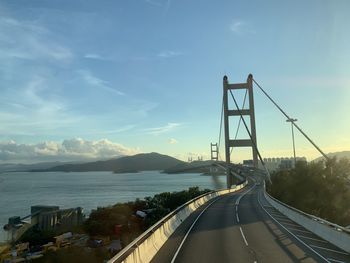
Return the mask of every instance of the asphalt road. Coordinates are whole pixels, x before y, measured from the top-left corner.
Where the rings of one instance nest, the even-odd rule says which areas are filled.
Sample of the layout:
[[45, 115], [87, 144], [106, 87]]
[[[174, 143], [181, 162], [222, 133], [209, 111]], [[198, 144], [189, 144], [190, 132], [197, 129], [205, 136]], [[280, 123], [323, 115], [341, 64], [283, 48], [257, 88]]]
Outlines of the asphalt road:
[[264, 198], [262, 184], [251, 183], [248, 187], [238, 192], [225, 195], [216, 199], [211, 203], [206, 204], [191, 215], [172, 235], [152, 260], [153, 263], [168, 262], [247, 262], [251, 263], [256, 262], [334, 262], [339, 263], [350, 262], [350, 255], [320, 238], [284, 216], [272, 207], [267, 202]]

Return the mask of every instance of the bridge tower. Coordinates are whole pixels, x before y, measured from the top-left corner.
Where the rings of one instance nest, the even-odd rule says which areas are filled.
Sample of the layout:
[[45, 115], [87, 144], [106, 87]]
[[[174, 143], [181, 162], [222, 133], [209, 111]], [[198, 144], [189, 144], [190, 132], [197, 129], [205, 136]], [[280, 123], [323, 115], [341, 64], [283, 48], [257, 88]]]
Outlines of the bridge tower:
[[218, 144], [216, 143], [211, 143], [211, 160], [214, 161], [218, 161]]
[[[254, 167], [258, 169], [258, 163], [257, 142], [256, 138], [255, 115], [254, 109], [253, 88], [253, 75], [249, 74], [248, 78], [246, 83], [241, 83], [229, 84], [226, 74], [223, 78], [223, 93], [224, 115], [225, 146], [225, 155], [227, 167], [227, 188], [231, 187], [232, 183], [232, 178], [230, 166], [231, 163], [230, 158], [230, 147], [252, 147], [253, 163]], [[230, 139], [229, 116], [237, 116], [241, 119], [241, 115], [250, 117], [250, 128], [251, 138], [247, 139]], [[228, 102], [228, 94], [235, 90], [239, 89], [244, 89], [248, 90], [249, 104], [249, 109], [229, 109]]]

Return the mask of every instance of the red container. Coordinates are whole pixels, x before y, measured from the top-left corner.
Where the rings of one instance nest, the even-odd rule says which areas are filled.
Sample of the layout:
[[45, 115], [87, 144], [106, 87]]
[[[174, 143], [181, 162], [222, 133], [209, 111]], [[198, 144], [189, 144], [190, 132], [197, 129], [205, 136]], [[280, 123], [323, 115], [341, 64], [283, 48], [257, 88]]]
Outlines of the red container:
[[121, 231], [122, 225], [118, 224], [120, 225], [115, 225], [114, 230], [114, 232], [116, 236], [120, 237], [121, 233]]

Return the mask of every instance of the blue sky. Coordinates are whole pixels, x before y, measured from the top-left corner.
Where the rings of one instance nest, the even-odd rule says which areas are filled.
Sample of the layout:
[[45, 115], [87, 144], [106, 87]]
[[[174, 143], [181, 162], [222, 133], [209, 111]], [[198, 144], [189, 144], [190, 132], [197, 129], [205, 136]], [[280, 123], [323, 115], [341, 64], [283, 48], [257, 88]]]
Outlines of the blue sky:
[[[63, 160], [86, 157], [103, 158], [120, 154], [155, 151], [186, 159], [189, 155], [209, 157], [209, 142], [217, 142], [218, 138], [222, 93], [222, 76], [228, 74], [230, 82], [244, 82], [249, 72], [273, 96], [326, 153], [350, 149], [349, 129], [350, 67], [349, 1], [310, 0], [306, 1], [183, 1], [171, 0], [83, 1], [2, 1], [0, 6], [0, 161], [15, 161], [59, 159]], [[263, 157], [292, 156], [290, 128], [284, 119], [259, 91], [255, 90], [258, 143]], [[296, 135], [297, 153], [311, 159], [320, 155], [301, 136]], [[233, 160], [238, 161], [249, 157], [249, 151], [240, 149], [234, 152]], [[242, 129], [240, 137], [247, 137]], [[235, 121], [231, 127], [234, 134]]]

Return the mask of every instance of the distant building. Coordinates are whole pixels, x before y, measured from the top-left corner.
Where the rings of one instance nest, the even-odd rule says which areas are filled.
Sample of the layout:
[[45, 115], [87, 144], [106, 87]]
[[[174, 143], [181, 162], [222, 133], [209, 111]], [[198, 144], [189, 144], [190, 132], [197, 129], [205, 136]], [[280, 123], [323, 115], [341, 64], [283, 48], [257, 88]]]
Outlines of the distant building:
[[253, 160], [243, 160], [243, 165], [246, 166], [252, 167], [253, 165]]
[[[286, 170], [294, 168], [294, 158], [292, 157], [275, 157], [271, 158], [264, 158], [264, 162], [268, 170], [271, 172], [279, 170]], [[296, 161], [299, 162], [307, 162], [307, 159], [304, 157], [296, 157]], [[259, 165], [260, 168], [262, 168], [261, 162]]]
[[83, 212], [81, 207], [65, 209], [61, 209], [57, 206], [31, 206], [31, 221], [37, 222], [37, 226], [39, 229], [44, 231], [49, 230], [62, 230], [69, 229], [74, 226], [81, 224], [83, 221]]
[[[8, 223], [4, 226], [4, 230], [8, 232], [11, 236], [11, 240], [12, 242], [16, 241], [27, 231], [31, 228], [34, 227], [42, 231], [48, 231], [46, 230], [62, 232], [69, 230], [73, 227], [81, 224], [84, 219], [83, 210], [81, 207], [66, 209], [59, 209], [59, 206], [53, 206], [37, 205], [31, 207], [31, 214], [27, 216], [22, 218], [18, 216], [14, 216], [9, 218]], [[30, 217], [31, 218], [30, 223], [24, 220]]]
[[279, 166], [279, 170], [288, 170], [294, 168], [294, 158], [289, 158], [291, 159], [285, 158], [283, 158], [280, 163]]

